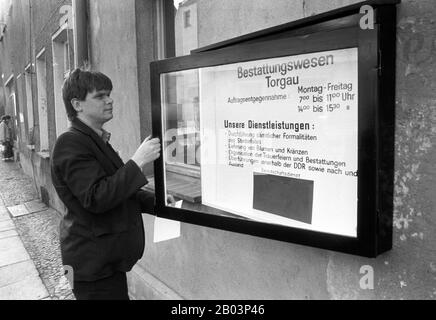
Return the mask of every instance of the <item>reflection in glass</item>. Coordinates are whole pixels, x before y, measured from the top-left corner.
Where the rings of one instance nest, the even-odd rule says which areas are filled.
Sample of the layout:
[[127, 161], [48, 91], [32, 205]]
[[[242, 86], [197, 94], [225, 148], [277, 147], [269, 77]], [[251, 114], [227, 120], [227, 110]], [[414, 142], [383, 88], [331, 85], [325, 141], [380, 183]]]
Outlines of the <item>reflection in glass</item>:
[[357, 48], [345, 49], [265, 59], [161, 74], [161, 95], [162, 111], [164, 175], [165, 192], [183, 200], [182, 208], [207, 214], [221, 215], [262, 222], [353, 237], [357, 237], [357, 151], [358, 123]]
[[201, 159], [200, 136], [199, 82], [199, 70], [188, 70], [161, 75], [161, 80], [162, 100], [163, 112], [162, 116], [163, 126], [163, 144], [165, 167], [165, 181], [166, 193], [175, 196], [177, 200], [183, 200], [183, 208], [208, 213], [236, 217], [235, 215], [218, 209], [202, 205], [201, 194], [201, 174], [200, 165]]

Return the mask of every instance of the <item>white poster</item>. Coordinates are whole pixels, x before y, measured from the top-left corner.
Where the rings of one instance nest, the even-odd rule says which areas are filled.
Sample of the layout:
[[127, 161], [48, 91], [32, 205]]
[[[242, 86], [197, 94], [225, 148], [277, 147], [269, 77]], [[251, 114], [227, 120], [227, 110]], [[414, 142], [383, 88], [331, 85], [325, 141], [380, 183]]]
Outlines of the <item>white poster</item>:
[[358, 83], [358, 48], [346, 49], [260, 60], [200, 69], [199, 82], [201, 149], [201, 191], [203, 204], [258, 221], [347, 236], [356, 237], [357, 217]]

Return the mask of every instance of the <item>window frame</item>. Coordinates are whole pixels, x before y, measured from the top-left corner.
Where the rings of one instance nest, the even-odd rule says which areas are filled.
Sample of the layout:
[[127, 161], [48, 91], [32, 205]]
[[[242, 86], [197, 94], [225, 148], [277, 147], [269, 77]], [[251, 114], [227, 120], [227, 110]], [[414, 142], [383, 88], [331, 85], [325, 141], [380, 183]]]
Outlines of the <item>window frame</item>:
[[24, 70], [25, 84], [26, 101], [27, 121], [27, 125], [28, 143], [33, 145], [34, 141], [33, 133], [31, 137], [31, 131], [34, 130], [35, 125], [34, 112], [33, 94], [32, 81], [32, 76], [34, 72], [34, 67], [33, 63], [28, 63]]
[[16, 85], [17, 81], [14, 74], [11, 74], [4, 83], [4, 87], [6, 90], [6, 99], [7, 99], [6, 103], [8, 106], [8, 104], [10, 100], [12, 104], [13, 118], [13, 124], [14, 140], [19, 141], [19, 137], [18, 132], [19, 129], [18, 112]]
[[[47, 90], [47, 78], [46, 49], [44, 46], [39, 52], [36, 56], [35, 61], [35, 66], [37, 81], [38, 112], [39, 134], [39, 153], [49, 151], [49, 145], [48, 122], [48, 113]], [[43, 105], [45, 105], [45, 110], [43, 109]]]
[[188, 28], [192, 26], [190, 19], [191, 17], [191, 11], [188, 9], [183, 12], [184, 28]]
[[[51, 43], [53, 62], [53, 71], [54, 92], [55, 102], [55, 128], [56, 136], [58, 136], [67, 130], [70, 125], [63, 102], [61, 89], [63, 82], [71, 68], [71, 63], [75, 61], [71, 57], [70, 51], [75, 45], [71, 46], [70, 40], [74, 41], [72, 35], [69, 30], [74, 31], [68, 22], [66, 22], [53, 34]], [[70, 43], [68, 47], [68, 57], [65, 57], [66, 43]], [[68, 58], [68, 62], [70, 69], [66, 70], [65, 69], [67, 64], [66, 58]]]

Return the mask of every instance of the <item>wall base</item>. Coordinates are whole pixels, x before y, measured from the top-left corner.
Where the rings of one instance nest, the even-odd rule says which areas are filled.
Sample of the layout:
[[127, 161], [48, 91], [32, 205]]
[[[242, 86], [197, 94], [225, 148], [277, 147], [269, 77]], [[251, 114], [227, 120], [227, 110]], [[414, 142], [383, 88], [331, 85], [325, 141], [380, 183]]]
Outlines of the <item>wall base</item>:
[[132, 271], [127, 274], [128, 283], [129, 289], [129, 295], [132, 300], [183, 300], [183, 298], [165, 284], [142, 268], [141, 266], [137, 264], [133, 267]]

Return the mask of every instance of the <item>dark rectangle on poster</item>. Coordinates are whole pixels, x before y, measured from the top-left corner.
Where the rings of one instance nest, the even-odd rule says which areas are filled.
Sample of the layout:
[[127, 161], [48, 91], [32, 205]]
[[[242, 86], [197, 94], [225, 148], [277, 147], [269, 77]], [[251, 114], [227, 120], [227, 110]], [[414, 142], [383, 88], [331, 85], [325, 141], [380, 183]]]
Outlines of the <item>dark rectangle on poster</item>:
[[304, 180], [281, 176], [254, 173], [254, 189], [253, 208], [257, 210], [279, 215], [288, 218], [306, 223], [311, 224], [312, 220], [313, 194], [313, 190], [314, 182], [310, 180]]

